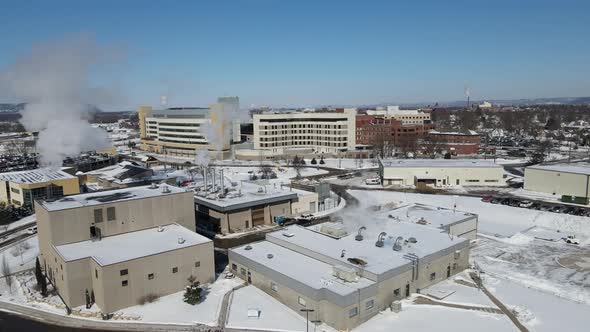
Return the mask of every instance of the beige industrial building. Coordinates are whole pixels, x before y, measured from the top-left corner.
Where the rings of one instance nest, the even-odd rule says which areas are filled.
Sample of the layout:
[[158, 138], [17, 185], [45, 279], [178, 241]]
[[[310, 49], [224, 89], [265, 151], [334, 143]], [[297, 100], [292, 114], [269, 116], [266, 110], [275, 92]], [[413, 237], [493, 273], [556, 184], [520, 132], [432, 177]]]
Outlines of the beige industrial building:
[[569, 165], [537, 165], [526, 167], [525, 170], [524, 189], [537, 192], [541, 192], [559, 196], [563, 195], [580, 198], [586, 201], [590, 198], [590, 166], [587, 164], [573, 164]]
[[315, 193], [293, 190], [285, 187], [244, 182], [237, 188], [233, 188], [223, 195], [214, 191], [197, 191], [194, 198], [197, 214], [197, 227], [202, 230], [220, 234], [236, 233], [243, 232], [258, 226], [273, 225], [293, 215], [293, 207], [298, 212], [294, 214], [308, 213], [317, 211], [317, 194]]
[[281, 113], [265, 113], [253, 115], [253, 149], [265, 151], [267, 155], [293, 155], [297, 154], [302, 155], [314, 153], [325, 153], [334, 155], [355, 149], [355, 123], [356, 109], [345, 109], [341, 112], [303, 112]]
[[365, 111], [369, 115], [381, 115], [387, 118], [392, 118], [402, 122], [402, 125], [416, 125], [431, 124], [431, 114], [420, 110], [401, 110], [399, 106], [387, 106], [387, 108]]
[[45, 273], [67, 306], [72, 308], [87, 304], [87, 294], [92, 294], [96, 304], [103, 313], [111, 313], [120, 309], [141, 303], [143, 298], [150, 295], [161, 296], [184, 290], [189, 276], [194, 276], [202, 283], [211, 282], [214, 278], [213, 242], [194, 232], [195, 220], [193, 193], [176, 187], [161, 185], [120, 189], [96, 193], [76, 195], [49, 201], [36, 201], [36, 209], [39, 245], [39, 258]]
[[455, 159], [451, 160], [443, 159], [379, 159], [379, 175], [384, 186], [414, 186], [420, 183], [437, 187], [474, 186], [505, 186], [504, 171], [502, 166], [487, 160]]
[[146, 106], [139, 107], [138, 112], [140, 129], [141, 149], [151, 152], [174, 155], [194, 157], [199, 150], [207, 150], [211, 156], [220, 158], [229, 155], [230, 143], [240, 140], [238, 115], [239, 109], [239, 101], [237, 97], [220, 97], [218, 102], [207, 107], [177, 107], [160, 110], [154, 110], [150, 107]]
[[33, 207], [34, 201], [38, 199], [50, 199], [80, 193], [78, 178], [60, 170], [42, 169], [36, 169], [34, 170], [0, 173], [0, 202], [9, 205]]
[[350, 330], [411, 294], [447, 278], [467, 268], [469, 264], [469, 239], [457, 236], [450, 236], [439, 229], [408, 222], [401, 222], [385, 217], [383, 221], [377, 218], [365, 223], [350, 220], [350, 225], [354, 224], [355, 229], [350, 229], [346, 220], [344, 224], [336, 223], [326, 223], [306, 228], [294, 225], [267, 234], [265, 240], [230, 249], [229, 254], [230, 268], [236, 275], [262, 290], [301, 314], [301, 309], [312, 309], [308, 316], [311, 321], [320, 321], [340, 330]]

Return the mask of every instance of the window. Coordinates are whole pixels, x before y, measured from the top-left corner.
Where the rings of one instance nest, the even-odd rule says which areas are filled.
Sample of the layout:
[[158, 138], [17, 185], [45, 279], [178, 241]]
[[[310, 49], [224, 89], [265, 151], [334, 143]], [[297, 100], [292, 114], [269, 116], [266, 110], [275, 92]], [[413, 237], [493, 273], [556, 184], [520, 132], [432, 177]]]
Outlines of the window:
[[148, 279], [150, 280], [154, 279], [154, 275], [155, 274], [151, 273], [149, 274], [148, 275]]
[[16, 188], [12, 188], [11, 186], [11, 192], [18, 194], [20, 194], [20, 190]]
[[499, 182], [499, 180], [485, 180], [486, 183], [495, 183]]
[[236, 271], [237, 269], [237, 265], [234, 263], [233, 262], [231, 266], [232, 270]]
[[112, 221], [116, 219], [115, 208], [116, 207], [108, 207], [107, 210], [107, 221]]
[[127, 287], [128, 285], [128, 280], [123, 280], [121, 284], [122, 284], [122, 287]]
[[374, 300], [370, 299], [372, 300], [367, 301], [365, 304], [365, 310], [369, 310], [373, 308], [374, 306]]
[[241, 268], [240, 271], [241, 274], [244, 275], [246, 274], [246, 269], [245, 268]]
[[95, 223], [99, 223], [103, 221], [103, 218], [102, 209], [95, 209], [94, 212], [94, 221]]
[[172, 269], [172, 273], [177, 273], [178, 271], [178, 267], [173, 267]]
[[95, 271], [95, 278], [98, 279], [98, 272], [96, 268]]
[[306, 306], [306, 302], [305, 299], [304, 299], [300, 297], [298, 297], [298, 303], [302, 306]]
[[466, 181], [466, 182], [471, 183], [476, 183], [481, 182], [477, 179], [469, 179], [467, 180]]
[[128, 275], [128, 269], [122, 269], [124, 270], [120, 270], [120, 276], [123, 276]]
[[278, 288], [276, 284], [271, 282], [271, 288], [274, 292], [278, 292]]
[[430, 279], [431, 281], [435, 280], [436, 276], [436, 273], [434, 272], [430, 274]]
[[354, 307], [349, 310], [349, 318], [358, 315], [358, 307]]
[[394, 290], [394, 295], [395, 297], [399, 297], [401, 293], [401, 292], [400, 288]]
[[198, 262], [195, 262], [195, 267], [200, 267], [200, 261], [196, 261]]

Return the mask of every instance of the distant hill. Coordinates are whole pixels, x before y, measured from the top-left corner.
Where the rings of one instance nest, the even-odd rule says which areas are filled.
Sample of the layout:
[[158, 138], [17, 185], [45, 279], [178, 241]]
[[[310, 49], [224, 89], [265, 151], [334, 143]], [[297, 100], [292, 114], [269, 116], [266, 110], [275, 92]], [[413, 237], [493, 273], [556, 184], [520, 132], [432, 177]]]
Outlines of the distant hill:
[[26, 104], [24, 103], [15, 104], [5, 103], [0, 103], [0, 113], [11, 112], [18, 112], [24, 109], [24, 108]]

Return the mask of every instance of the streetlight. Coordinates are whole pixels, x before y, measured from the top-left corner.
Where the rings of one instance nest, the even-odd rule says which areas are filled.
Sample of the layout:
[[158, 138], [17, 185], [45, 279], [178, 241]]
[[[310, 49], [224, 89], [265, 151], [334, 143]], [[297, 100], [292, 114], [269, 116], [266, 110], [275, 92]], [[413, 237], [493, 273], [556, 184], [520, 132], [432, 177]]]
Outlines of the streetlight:
[[309, 332], [309, 313], [316, 311], [313, 309], [301, 309], [299, 310], [306, 313], [306, 331]]

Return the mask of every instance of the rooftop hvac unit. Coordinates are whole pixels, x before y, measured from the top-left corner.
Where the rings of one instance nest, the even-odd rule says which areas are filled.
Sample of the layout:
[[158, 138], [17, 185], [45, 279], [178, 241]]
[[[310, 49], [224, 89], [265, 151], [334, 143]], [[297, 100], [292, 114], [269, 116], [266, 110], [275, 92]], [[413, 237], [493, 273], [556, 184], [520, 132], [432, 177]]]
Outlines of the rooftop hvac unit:
[[170, 193], [170, 190], [168, 186], [166, 185], [162, 185], [162, 189], [161, 192], [164, 193]]
[[183, 244], [185, 241], [185, 239], [181, 237], [179, 237], [178, 240], [178, 244]]
[[393, 301], [390, 306], [391, 310], [396, 313], [399, 313], [402, 309], [402, 305], [401, 301]]
[[337, 277], [338, 278], [347, 282], [358, 282], [359, 278], [357, 271], [353, 268], [351, 268], [339, 265], [335, 265], [337, 266], [333, 266], [333, 276]]
[[157, 231], [158, 232], [163, 232], [164, 231], [164, 227], [160, 226], [158, 226]]
[[348, 235], [348, 233], [345, 226], [343, 224], [328, 222], [321, 225], [320, 230], [321, 233], [337, 238], [341, 238], [347, 235]]

